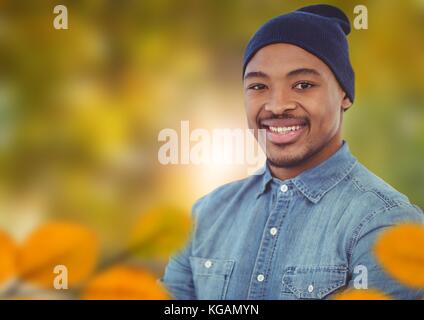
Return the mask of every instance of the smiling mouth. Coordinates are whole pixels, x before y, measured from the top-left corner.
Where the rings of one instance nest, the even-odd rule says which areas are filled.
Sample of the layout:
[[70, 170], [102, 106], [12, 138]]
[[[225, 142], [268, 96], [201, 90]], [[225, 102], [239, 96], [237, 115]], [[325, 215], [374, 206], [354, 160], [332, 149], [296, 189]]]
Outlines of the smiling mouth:
[[262, 128], [266, 129], [266, 136], [267, 140], [273, 143], [278, 145], [293, 144], [300, 139], [300, 138], [307, 129], [307, 124], [297, 124], [299, 125], [285, 126], [281, 126], [261, 125]]
[[269, 126], [265, 128], [273, 133], [284, 134], [282, 135], [302, 129], [303, 126], [304, 128], [304, 125], [298, 125], [294, 126], [283, 127], [279, 127]]

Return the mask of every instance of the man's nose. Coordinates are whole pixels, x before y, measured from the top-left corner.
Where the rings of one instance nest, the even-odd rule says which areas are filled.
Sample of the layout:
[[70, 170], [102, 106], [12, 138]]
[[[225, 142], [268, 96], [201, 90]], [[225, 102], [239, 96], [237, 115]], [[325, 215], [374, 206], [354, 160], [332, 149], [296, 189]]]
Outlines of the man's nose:
[[281, 114], [283, 113], [287, 110], [296, 109], [297, 105], [297, 101], [293, 100], [289, 93], [283, 90], [278, 90], [280, 91], [274, 91], [271, 96], [269, 101], [265, 104], [265, 110], [269, 111], [275, 114]]

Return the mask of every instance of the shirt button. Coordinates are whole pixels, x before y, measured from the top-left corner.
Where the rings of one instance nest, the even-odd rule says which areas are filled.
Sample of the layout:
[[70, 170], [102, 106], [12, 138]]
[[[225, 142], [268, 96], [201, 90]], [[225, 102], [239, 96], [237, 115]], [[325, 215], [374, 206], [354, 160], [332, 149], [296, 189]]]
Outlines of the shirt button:
[[280, 189], [283, 193], [287, 192], [288, 188], [289, 187], [285, 184], [281, 185]]
[[257, 277], [257, 280], [260, 282], [264, 281], [265, 278], [263, 274], [259, 274]]
[[313, 285], [312, 284], [308, 286], [308, 292], [311, 293], [314, 289]]
[[208, 261], [205, 261], [204, 265], [206, 268], [210, 268], [212, 266], [212, 262], [210, 260], [206, 260]]
[[278, 230], [276, 230], [278, 229], [274, 227], [270, 229], [270, 233], [273, 237], [274, 236], [276, 235]]

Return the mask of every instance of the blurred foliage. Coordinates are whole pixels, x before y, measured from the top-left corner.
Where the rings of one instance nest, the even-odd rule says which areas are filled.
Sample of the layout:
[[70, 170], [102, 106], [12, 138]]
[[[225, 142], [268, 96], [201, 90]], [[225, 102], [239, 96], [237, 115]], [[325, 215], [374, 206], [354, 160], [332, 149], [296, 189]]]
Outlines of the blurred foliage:
[[361, 290], [351, 289], [343, 292], [339, 294], [334, 297], [335, 300], [390, 300], [391, 298], [383, 293], [377, 290], [371, 289], [365, 290]]
[[149, 273], [140, 268], [124, 266], [116, 266], [105, 271], [94, 278], [83, 291], [82, 298], [92, 300], [106, 299], [109, 300], [114, 299], [137, 300], [141, 299], [146, 300], [160, 300], [169, 299], [169, 297], [165, 290], [158, 285], [155, 277]]
[[[168, 299], [169, 295], [163, 287], [157, 283], [157, 276], [148, 264], [139, 259], [133, 259], [138, 253], [143, 258], [161, 257], [166, 258], [176, 250], [180, 249], [186, 241], [190, 232], [191, 222], [187, 213], [169, 206], [163, 208], [149, 211], [140, 215], [139, 222], [128, 232], [134, 236], [127, 248], [113, 257], [99, 256], [97, 235], [91, 230], [79, 224], [66, 222], [49, 222], [37, 228], [21, 243], [16, 243], [5, 232], [0, 232], [0, 298], [13, 299], [31, 298], [36, 299], [44, 298], [123, 299]], [[64, 291], [56, 286], [65, 285]], [[61, 270], [57, 271], [56, 266], [61, 266]]]
[[56, 275], [54, 272], [56, 266], [61, 265], [66, 266], [68, 275], [68, 285], [71, 287], [85, 280], [92, 272], [96, 265], [98, 250], [98, 245], [96, 237], [92, 232], [84, 227], [75, 224], [63, 223], [51, 223], [43, 225], [30, 234], [23, 244], [19, 248], [16, 260], [19, 278], [26, 281], [51, 290]]
[[[266, 20], [276, 15], [319, 1], [224, 0], [121, 0], [64, 1], [2, 0], [0, 4], [0, 226], [18, 240], [26, 238], [49, 221], [64, 220], [80, 224], [98, 235], [98, 255], [105, 261], [127, 251], [128, 230], [138, 223], [147, 242], [158, 226], [165, 239], [152, 242], [139, 253], [138, 260], [148, 256], [154, 274], [162, 273], [166, 255], [175, 249], [171, 244], [184, 239], [169, 233], [172, 228], [167, 219], [146, 218], [148, 222], [140, 222], [140, 212], [163, 210], [169, 204], [189, 216], [189, 209], [195, 199], [221, 184], [245, 176], [245, 168], [230, 166], [162, 166], [157, 162], [158, 134], [162, 128], [179, 128], [181, 120], [190, 120], [191, 128], [245, 128], [241, 79], [242, 52], [253, 32]], [[409, 197], [411, 201], [424, 208], [424, 83], [424, 4], [423, 0], [389, 1], [360, 1], [369, 9], [369, 30], [352, 30], [349, 38], [352, 61], [356, 75], [357, 92], [355, 104], [344, 116], [344, 136], [356, 157], [370, 169]], [[53, 29], [53, 7], [58, 4], [67, 5], [69, 18], [69, 30]], [[341, 7], [353, 21], [355, 1], [325, 1]], [[13, 245], [1, 235], [1, 256], [12, 250]], [[0, 256], [0, 265], [6, 276], [12, 266]], [[183, 222], [174, 225], [183, 234], [187, 231], [188, 224]]]
[[155, 257], [166, 258], [176, 250], [180, 248], [187, 242], [191, 229], [192, 222], [186, 212], [172, 207], [164, 207], [162, 208], [156, 208], [140, 216], [133, 229], [130, 247], [134, 253], [143, 258], [150, 258]]
[[16, 249], [14, 241], [12, 240], [10, 236], [2, 231], [0, 231], [0, 291], [7, 285], [9, 281], [13, 281], [14, 278], [17, 272], [16, 267]]
[[383, 267], [385, 271], [398, 281], [409, 287], [417, 289], [424, 289], [424, 226], [415, 224], [401, 224], [384, 232], [377, 240], [374, 249], [375, 254], [379, 262]]

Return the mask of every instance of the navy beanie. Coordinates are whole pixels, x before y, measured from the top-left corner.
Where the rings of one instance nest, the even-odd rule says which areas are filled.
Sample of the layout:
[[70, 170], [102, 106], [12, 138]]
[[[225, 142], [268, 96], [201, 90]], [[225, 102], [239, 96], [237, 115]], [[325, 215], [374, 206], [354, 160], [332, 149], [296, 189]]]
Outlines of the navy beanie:
[[336, 7], [328, 5], [313, 5], [304, 7], [292, 12], [275, 17], [267, 22], [259, 28], [250, 40], [245, 50], [243, 62], [243, 76], [248, 63], [258, 50], [268, 45], [276, 43], [289, 43], [300, 47], [316, 56], [324, 62], [331, 70], [352, 103], [354, 99], [354, 73], [349, 58], [348, 44], [346, 37], [350, 32], [350, 25], [348, 17], [341, 10]]

